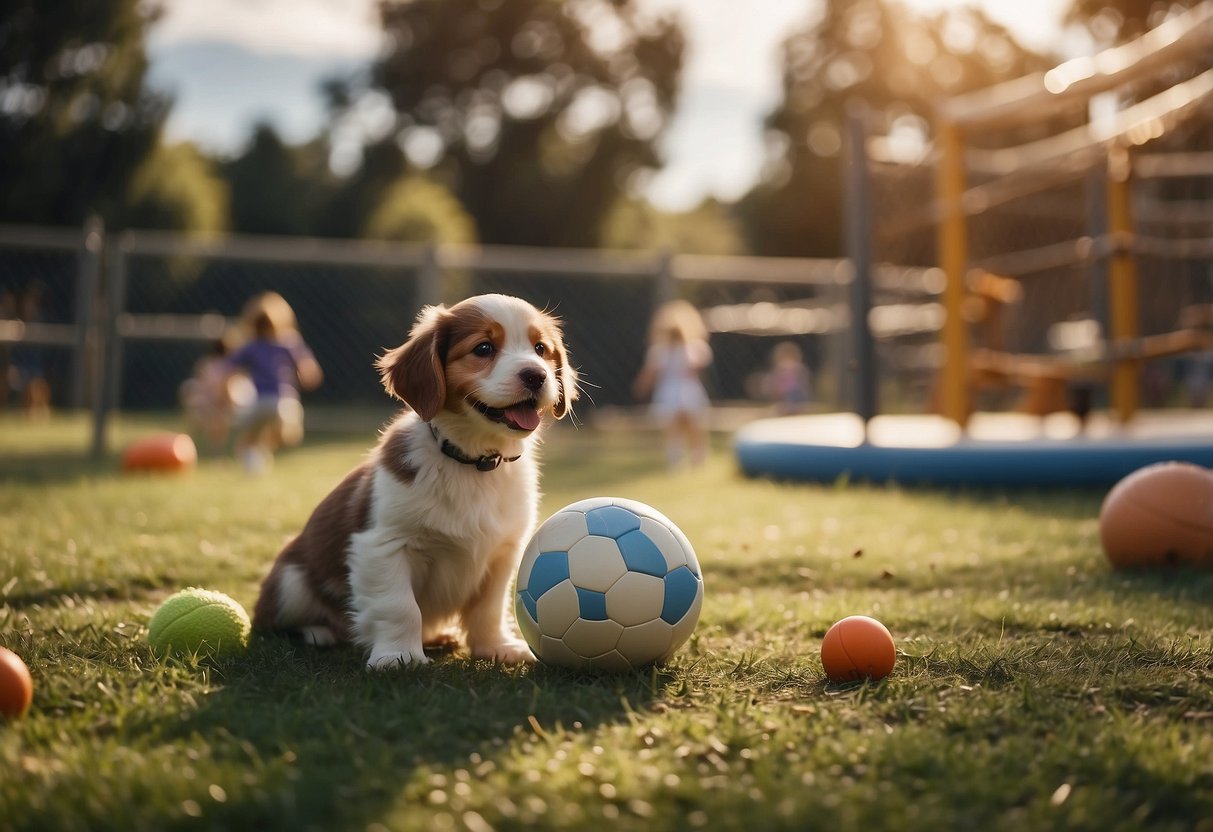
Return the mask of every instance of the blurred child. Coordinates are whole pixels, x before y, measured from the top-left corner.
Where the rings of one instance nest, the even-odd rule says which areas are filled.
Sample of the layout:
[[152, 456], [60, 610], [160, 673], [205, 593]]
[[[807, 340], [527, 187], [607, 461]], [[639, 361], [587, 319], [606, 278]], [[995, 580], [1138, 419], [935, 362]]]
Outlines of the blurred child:
[[297, 445], [303, 438], [303, 410], [300, 398], [300, 389], [312, 390], [321, 384], [323, 374], [311, 351], [297, 331], [293, 310], [278, 293], [268, 292], [253, 298], [245, 307], [244, 322], [252, 334], [252, 339], [232, 352], [224, 361], [228, 374], [244, 372], [251, 381], [256, 394], [250, 403], [236, 412], [233, 425], [236, 435], [236, 452], [246, 470], [253, 474], [263, 472], [272, 465], [274, 451], [284, 445]]
[[226, 449], [235, 408], [250, 406], [255, 396], [251, 383], [244, 375], [232, 375], [225, 360], [229, 350], [226, 339], [219, 338], [211, 344], [208, 352], [196, 362], [192, 376], [181, 384], [179, 394], [189, 431], [202, 437], [211, 452], [218, 452]]
[[649, 344], [643, 366], [634, 383], [634, 392], [638, 397], [651, 396], [652, 415], [664, 432], [667, 463], [672, 470], [681, 464], [684, 454], [688, 454], [691, 464], [697, 466], [705, 460], [707, 448], [707, 419], [710, 401], [700, 376], [713, 360], [705, 324], [694, 306], [683, 300], [674, 300], [658, 308], [650, 327]]
[[[51, 388], [46, 376], [43, 350], [40, 346], [20, 343], [12, 348], [10, 356], [9, 383], [12, 389], [20, 394], [26, 414], [32, 419], [41, 420], [49, 418], [51, 410]], [[27, 324], [43, 322], [42, 301], [44, 288], [40, 282], [34, 281], [17, 300], [17, 318]]]
[[803, 354], [799, 346], [791, 341], [784, 341], [777, 344], [772, 351], [772, 367], [765, 381], [766, 395], [775, 405], [777, 412], [781, 414], [793, 414], [805, 412], [811, 397], [811, 374], [803, 359]]
[[[9, 348], [7, 342], [0, 340], [0, 409], [6, 408], [9, 402], [10, 389], [14, 381], [16, 371], [11, 365]], [[15, 294], [10, 290], [5, 290], [0, 295], [0, 326], [9, 326], [17, 317], [17, 303]]]

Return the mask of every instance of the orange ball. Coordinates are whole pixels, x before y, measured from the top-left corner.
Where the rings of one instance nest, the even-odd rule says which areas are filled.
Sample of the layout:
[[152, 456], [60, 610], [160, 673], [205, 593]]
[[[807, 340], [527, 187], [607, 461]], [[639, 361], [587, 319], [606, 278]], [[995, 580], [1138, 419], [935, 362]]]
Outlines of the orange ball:
[[18, 718], [24, 716], [32, 703], [33, 691], [32, 677], [26, 665], [18, 655], [4, 647], [0, 647], [0, 715], [7, 718]]
[[821, 646], [821, 660], [827, 676], [834, 682], [851, 681], [866, 678], [877, 680], [885, 677], [892, 671], [896, 656], [895, 644], [890, 632], [882, 623], [868, 616], [856, 615], [841, 619], [828, 629]]
[[124, 471], [145, 471], [176, 472], [191, 469], [196, 465], [198, 457], [195, 444], [189, 435], [180, 433], [160, 433], [135, 441], [125, 449], [122, 459], [122, 467]]
[[1106, 556], [1114, 567], [1125, 568], [1170, 565], [1213, 566], [1213, 471], [1193, 464], [1178, 462], [1166, 462], [1146, 466], [1126, 476], [1109, 491], [1102, 504], [1099, 518], [1101, 542]]

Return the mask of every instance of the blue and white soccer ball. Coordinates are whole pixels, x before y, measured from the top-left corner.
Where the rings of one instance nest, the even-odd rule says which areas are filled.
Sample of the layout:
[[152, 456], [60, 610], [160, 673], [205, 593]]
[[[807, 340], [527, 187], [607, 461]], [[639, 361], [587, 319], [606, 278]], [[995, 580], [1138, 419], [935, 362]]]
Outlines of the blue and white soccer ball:
[[516, 617], [526, 642], [542, 662], [565, 667], [622, 670], [667, 660], [688, 640], [699, 618], [703, 596], [702, 574], [691, 543], [675, 524], [647, 504], [621, 498], [597, 497], [574, 503], [556, 512], [537, 529], [523, 556], [516, 586]]

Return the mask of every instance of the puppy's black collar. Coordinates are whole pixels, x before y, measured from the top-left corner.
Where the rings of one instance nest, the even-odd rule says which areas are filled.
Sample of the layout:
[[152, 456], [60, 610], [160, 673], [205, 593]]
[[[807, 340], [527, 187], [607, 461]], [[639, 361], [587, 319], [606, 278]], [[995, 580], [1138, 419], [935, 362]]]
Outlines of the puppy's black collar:
[[499, 453], [488, 454], [477, 457], [469, 456], [448, 440], [441, 437], [436, 427], [431, 424], [430, 429], [436, 441], [440, 442], [440, 449], [442, 453], [460, 463], [475, 466], [476, 470], [484, 472], [492, 471], [499, 467], [502, 462], [514, 462], [521, 456], [505, 457]]

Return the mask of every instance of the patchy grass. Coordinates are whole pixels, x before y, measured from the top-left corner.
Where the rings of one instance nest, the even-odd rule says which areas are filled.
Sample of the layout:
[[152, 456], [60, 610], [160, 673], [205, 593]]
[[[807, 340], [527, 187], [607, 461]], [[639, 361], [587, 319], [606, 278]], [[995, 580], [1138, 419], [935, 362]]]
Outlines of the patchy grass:
[[[225, 460], [211, 459], [185, 477], [121, 476], [114, 460], [82, 460], [88, 432], [71, 420], [35, 428], [11, 418], [0, 422], [0, 643], [23, 655], [35, 677], [35, 705], [25, 720], [0, 725], [0, 827], [17, 830], [590, 828], [651, 829], [1213, 829], [1213, 575], [1206, 573], [1111, 573], [1098, 550], [1098, 493], [949, 493], [854, 485], [796, 486], [741, 479], [723, 442], [704, 471], [667, 476], [655, 437], [561, 430], [546, 445], [544, 514], [587, 496], [614, 494], [650, 502], [681, 525], [695, 544], [705, 572], [706, 598], [699, 629], [669, 666], [616, 676], [589, 676], [540, 667], [511, 669], [449, 655], [424, 668], [368, 675], [354, 649], [317, 651], [263, 636], [241, 657], [213, 665], [156, 662], [146, 645], [146, 622], [162, 598], [187, 584], [223, 590], [251, 608], [260, 578], [282, 541], [365, 451], [372, 435], [309, 444], [280, 458], [272, 475], [255, 481]], [[878, 616], [898, 639], [899, 661], [891, 678], [875, 684], [829, 685], [818, 661], [819, 641], [832, 621], [853, 612]]]

